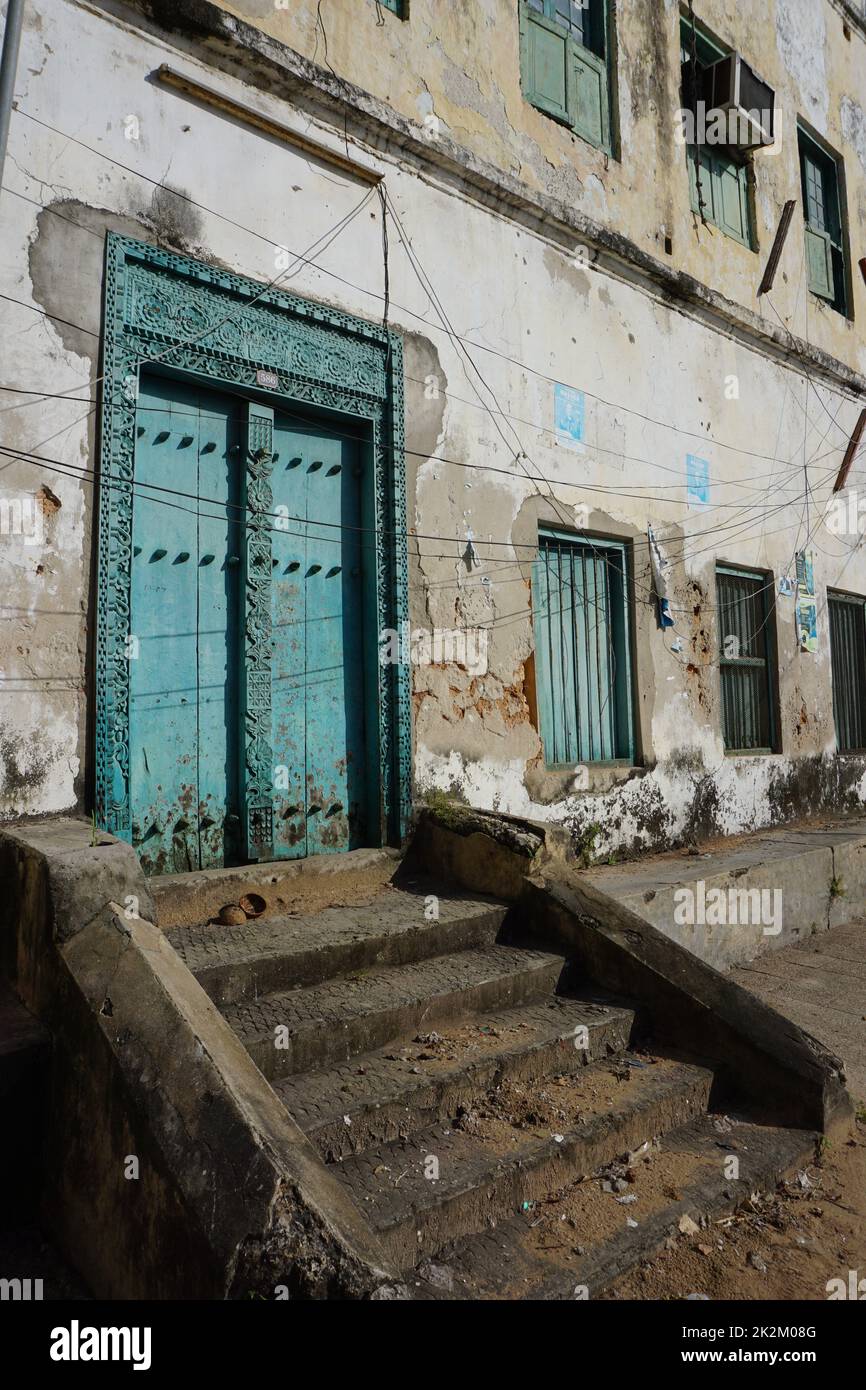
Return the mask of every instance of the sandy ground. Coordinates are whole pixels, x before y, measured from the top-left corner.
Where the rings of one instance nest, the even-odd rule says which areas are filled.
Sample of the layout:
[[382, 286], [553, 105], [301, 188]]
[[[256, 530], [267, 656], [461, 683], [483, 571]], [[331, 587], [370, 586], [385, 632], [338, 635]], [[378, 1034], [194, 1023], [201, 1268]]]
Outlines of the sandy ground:
[[806, 1170], [807, 1186], [796, 1181], [771, 1194], [754, 1195], [750, 1209], [695, 1236], [679, 1236], [659, 1257], [631, 1271], [608, 1292], [607, 1299], [681, 1299], [697, 1293], [717, 1300], [828, 1299], [828, 1281], [843, 1279], [847, 1286], [851, 1270], [864, 1281], [860, 1296], [866, 1296], [866, 921], [859, 919], [779, 951], [769, 952], [732, 972], [732, 978], [829, 1047], [843, 1061], [857, 1116], [848, 1134], [825, 1145], [820, 1163]]
[[805, 1170], [806, 1187], [797, 1178], [772, 1194], [761, 1194], [736, 1216], [691, 1236], [680, 1236], [657, 1257], [631, 1271], [605, 1294], [606, 1299], [683, 1299], [696, 1292], [715, 1300], [827, 1300], [829, 1280], [842, 1279], [848, 1287], [850, 1271], [857, 1271], [857, 1278], [866, 1281], [866, 1126], [860, 1120], [852, 1126], [849, 1134], [826, 1146], [821, 1161]]

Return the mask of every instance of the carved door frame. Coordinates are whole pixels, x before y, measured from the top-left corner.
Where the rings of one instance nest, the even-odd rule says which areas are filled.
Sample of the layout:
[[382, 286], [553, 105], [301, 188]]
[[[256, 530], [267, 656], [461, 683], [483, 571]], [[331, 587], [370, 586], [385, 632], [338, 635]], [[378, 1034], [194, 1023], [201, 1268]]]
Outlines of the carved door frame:
[[[402, 343], [398, 336], [381, 326], [235, 274], [108, 232], [106, 246], [98, 502], [94, 807], [99, 827], [131, 842], [129, 729], [132, 526], [138, 373], [149, 365], [211, 386], [248, 389], [265, 405], [249, 432], [245, 476], [247, 518], [243, 747], [248, 808], [254, 803], [257, 832], [247, 823], [247, 857], [267, 859], [267, 810], [271, 775], [270, 686], [261, 645], [270, 635], [271, 565], [258, 562], [271, 547], [267, 517], [271, 506], [267, 406], [306, 405], [340, 413], [369, 437], [374, 470], [375, 636], [389, 629], [400, 632], [408, 618]], [[400, 843], [407, 833], [411, 804], [411, 692], [408, 666], [377, 663], [378, 707], [367, 726], [379, 747], [379, 835], [382, 843]]]

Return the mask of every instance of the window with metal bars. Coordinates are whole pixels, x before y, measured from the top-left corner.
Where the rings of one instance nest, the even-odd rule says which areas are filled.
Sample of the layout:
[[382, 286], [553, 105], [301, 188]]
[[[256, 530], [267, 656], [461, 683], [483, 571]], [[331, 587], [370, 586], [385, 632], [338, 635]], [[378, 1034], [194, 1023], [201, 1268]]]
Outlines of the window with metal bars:
[[631, 662], [627, 592], [627, 553], [621, 542], [577, 539], [562, 533], [542, 530], [532, 578], [537, 705], [545, 761], [548, 766], [568, 766], [593, 762], [634, 761]]
[[722, 726], [725, 747], [728, 752], [773, 752], [775, 748], [775, 693], [772, 659], [774, 645], [772, 579], [769, 575], [717, 565], [717, 584]]
[[866, 751], [866, 601], [863, 597], [839, 593], [828, 592], [828, 601], [833, 691], [833, 705], [838, 751]]

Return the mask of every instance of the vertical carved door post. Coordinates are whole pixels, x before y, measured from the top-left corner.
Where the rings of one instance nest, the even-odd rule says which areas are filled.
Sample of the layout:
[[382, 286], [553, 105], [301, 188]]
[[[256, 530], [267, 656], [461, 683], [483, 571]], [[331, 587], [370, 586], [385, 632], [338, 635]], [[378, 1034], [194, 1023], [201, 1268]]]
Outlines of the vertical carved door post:
[[269, 479], [273, 466], [273, 410], [257, 403], [249, 403], [247, 424], [243, 556], [243, 623], [242, 646], [244, 666], [242, 674], [242, 761], [245, 852], [247, 859], [266, 861], [273, 858], [272, 679], [272, 628], [271, 607], [272, 567], [272, 492]]

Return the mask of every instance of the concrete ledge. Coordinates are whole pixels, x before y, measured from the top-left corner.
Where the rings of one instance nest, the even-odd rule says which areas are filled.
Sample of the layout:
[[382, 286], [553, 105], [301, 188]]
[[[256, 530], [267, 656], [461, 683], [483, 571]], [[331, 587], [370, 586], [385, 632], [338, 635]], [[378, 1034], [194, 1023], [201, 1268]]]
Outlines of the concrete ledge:
[[853, 918], [866, 916], [866, 833], [835, 841], [832, 848], [833, 863], [828, 923], [830, 928], [850, 922]]
[[513, 901], [522, 894], [524, 877], [546, 844], [544, 830], [530, 822], [496, 813], [475, 811], [455, 802], [422, 809], [407, 858], [407, 868], [417, 867], [434, 876], [441, 876], [471, 891], [492, 895], [501, 900]]
[[[769, 831], [706, 855], [663, 855], [585, 871], [579, 876], [706, 962], [723, 971], [752, 960], [763, 953], [799, 943], [863, 911], [866, 904], [866, 825], [859, 821], [849, 827]], [[717, 893], [728, 906], [722, 922], [682, 921], [682, 889], [709, 903]], [[772, 913], [767, 920], [746, 907], [746, 895], [763, 894], [763, 903]], [[732, 896], [736, 916], [746, 920], [729, 920]], [[778, 893], [778, 914], [773, 898]]]
[[588, 978], [637, 1003], [641, 1020], [650, 1027], [653, 1036], [712, 1066], [723, 1093], [746, 1100], [765, 1122], [827, 1132], [848, 1119], [851, 1110], [842, 1063], [821, 1044], [738, 985], [708, 965], [581, 876], [567, 883], [527, 879], [521, 904], [526, 924], [540, 942], [554, 940], [569, 952]]
[[154, 901], [136, 855], [130, 846], [105, 832], [94, 832], [90, 823], [82, 818], [62, 817], [4, 827], [0, 832], [0, 964], [4, 973], [16, 982], [19, 995], [36, 1014], [42, 1017], [51, 1012], [53, 943], [67, 941], [114, 900], [144, 918], [155, 921]]

